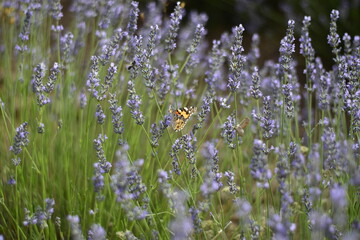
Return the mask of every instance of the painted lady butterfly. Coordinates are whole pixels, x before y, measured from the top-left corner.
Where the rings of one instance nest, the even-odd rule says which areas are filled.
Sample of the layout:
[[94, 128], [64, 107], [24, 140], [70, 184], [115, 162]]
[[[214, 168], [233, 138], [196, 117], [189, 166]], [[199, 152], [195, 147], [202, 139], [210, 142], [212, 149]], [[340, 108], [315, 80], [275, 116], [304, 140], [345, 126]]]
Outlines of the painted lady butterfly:
[[187, 107], [179, 108], [175, 110], [170, 106], [169, 109], [169, 111], [172, 115], [172, 126], [175, 131], [176, 132], [177, 132], [183, 129], [191, 115], [195, 113], [197, 109], [196, 107], [192, 107], [192, 106], [188, 108]]

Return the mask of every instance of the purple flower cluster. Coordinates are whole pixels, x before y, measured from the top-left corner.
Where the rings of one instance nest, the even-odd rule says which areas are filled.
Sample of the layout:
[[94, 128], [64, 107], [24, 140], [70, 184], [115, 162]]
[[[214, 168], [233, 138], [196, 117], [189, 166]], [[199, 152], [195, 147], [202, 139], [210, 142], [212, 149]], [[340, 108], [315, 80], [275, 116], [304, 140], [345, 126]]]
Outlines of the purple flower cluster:
[[46, 221], [49, 220], [54, 212], [54, 207], [55, 203], [54, 199], [50, 199], [48, 198], [46, 199], [45, 200], [45, 207], [44, 211], [41, 207], [37, 207], [35, 213], [31, 214], [29, 210], [26, 208], [24, 209], [25, 213], [25, 215], [23, 223], [24, 226], [34, 225], [38, 225], [42, 228], [44, 228], [48, 227]]
[[146, 203], [142, 207], [137, 205], [141, 204], [141, 200], [145, 201], [144, 196], [142, 200], [143, 193], [145, 193], [147, 189], [145, 185], [142, 181], [142, 177], [139, 173], [140, 167], [143, 165], [144, 161], [143, 159], [138, 160], [132, 164], [129, 161], [127, 157], [125, 152], [123, 150], [117, 152], [117, 157], [120, 159], [116, 162], [114, 174], [111, 177], [111, 185], [113, 190], [117, 197], [117, 201], [121, 204], [122, 209], [124, 209], [129, 220], [142, 219], [146, 217], [148, 213], [146, 209]]
[[180, 22], [182, 19], [184, 14], [184, 10], [180, 2], [177, 2], [177, 4], [173, 13], [171, 14], [170, 19], [170, 25], [169, 30], [166, 37], [165, 41], [166, 45], [165, 48], [168, 52], [172, 52], [176, 47], [176, 40], [180, 26]]
[[163, 120], [160, 121], [158, 127], [155, 122], [151, 125], [150, 132], [152, 136], [151, 137], [151, 145], [156, 148], [157, 147], [159, 146], [159, 140], [162, 136], [163, 135], [165, 130], [171, 123], [171, 116], [169, 115], [165, 115]]
[[140, 109], [141, 99], [136, 93], [134, 83], [131, 81], [128, 82], [128, 87], [129, 97], [127, 102], [127, 106], [130, 108], [130, 112], [138, 125], [142, 125], [144, 122], [145, 118], [143, 114]]
[[254, 141], [253, 150], [253, 156], [251, 159], [250, 168], [251, 172], [250, 172], [252, 177], [257, 181], [257, 186], [263, 188], [269, 188], [269, 180], [271, 179], [272, 175], [271, 170], [268, 168], [267, 163], [267, 156], [266, 152], [267, 152], [265, 144], [262, 140], [255, 139]]
[[28, 145], [29, 141], [28, 136], [29, 132], [27, 130], [28, 123], [26, 122], [25, 122], [20, 125], [20, 126], [16, 128], [16, 134], [14, 138], [14, 142], [12, 146], [10, 146], [9, 150], [13, 152], [16, 155], [20, 154], [22, 151], [22, 147], [26, 147]]

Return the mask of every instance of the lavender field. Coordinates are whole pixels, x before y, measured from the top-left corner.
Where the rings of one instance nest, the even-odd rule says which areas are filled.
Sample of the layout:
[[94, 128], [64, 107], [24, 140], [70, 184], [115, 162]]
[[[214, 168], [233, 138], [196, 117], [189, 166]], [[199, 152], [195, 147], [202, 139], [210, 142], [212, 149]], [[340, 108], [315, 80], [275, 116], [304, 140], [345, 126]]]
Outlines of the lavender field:
[[278, 49], [278, 56], [261, 62], [260, 46], [266, 44], [258, 34], [253, 34], [248, 49], [244, 45], [246, 30], [242, 24], [233, 27], [231, 32], [224, 32], [217, 40], [206, 38], [208, 15], [188, 10], [184, 3], [179, 2], [167, 12], [164, 1], [141, 3], [125, 0], [97, 1], [74, 0], [69, 3], [69, 13], [65, 18], [60, 0], [42, 1], [1, 1], [0, 16], [0, 239], [276, 239], [333, 239], [360, 240], [360, 36], [352, 36], [337, 29], [342, 13], [336, 9], [328, 13], [328, 38], [322, 40], [332, 52], [331, 68], [325, 66], [313, 46], [310, 31], [313, 16], [303, 16], [301, 22], [289, 19], [280, 42], [271, 48]]

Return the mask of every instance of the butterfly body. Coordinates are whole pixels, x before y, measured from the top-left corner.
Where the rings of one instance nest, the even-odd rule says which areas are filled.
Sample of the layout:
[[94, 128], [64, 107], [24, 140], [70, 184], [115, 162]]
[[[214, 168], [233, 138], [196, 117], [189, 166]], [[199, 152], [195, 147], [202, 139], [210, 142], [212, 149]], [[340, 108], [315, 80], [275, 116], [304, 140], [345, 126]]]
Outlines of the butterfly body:
[[175, 110], [170, 106], [169, 111], [172, 115], [172, 127], [176, 133], [177, 132], [181, 130], [182, 130], [191, 116], [191, 115], [195, 113], [197, 109], [196, 107], [185, 107], [179, 108]]

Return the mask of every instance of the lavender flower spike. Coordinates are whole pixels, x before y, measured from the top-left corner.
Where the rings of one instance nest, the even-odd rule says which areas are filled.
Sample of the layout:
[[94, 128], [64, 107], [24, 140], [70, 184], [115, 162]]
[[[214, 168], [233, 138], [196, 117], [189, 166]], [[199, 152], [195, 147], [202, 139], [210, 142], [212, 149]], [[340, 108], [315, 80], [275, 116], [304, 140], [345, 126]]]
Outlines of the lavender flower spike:
[[233, 92], [235, 92], [240, 86], [240, 78], [246, 59], [246, 57], [241, 54], [244, 50], [242, 44], [244, 28], [240, 23], [240, 25], [236, 27], [233, 29], [234, 41], [233, 45], [231, 47], [230, 68], [229, 81], [227, 87]]
[[171, 14], [170, 19], [170, 29], [165, 40], [166, 45], [165, 48], [168, 52], [172, 52], [176, 47], [176, 45], [175, 41], [178, 34], [180, 22], [181, 21], [183, 17], [184, 11], [182, 7], [180, 2], [177, 2], [177, 4], [173, 13]]
[[136, 93], [134, 83], [131, 81], [129, 81], [128, 84], [129, 98], [127, 102], [127, 106], [131, 109], [130, 111], [132, 115], [136, 122], [136, 124], [141, 125], [144, 123], [144, 116], [140, 110], [141, 99]]
[[20, 154], [22, 151], [22, 147], [24, 147], [28, 145], [29, 141], [28, 136], [29, 132], [27, 132], [27, 127], [28, 123], [26, 122], [25, 122], [22, 124], [17, 128], [16, 129], [16, 134], [14, 138], [14, 142], [12, 146], [10, 146], [10, 151], [11, 151], [16, 155]]

